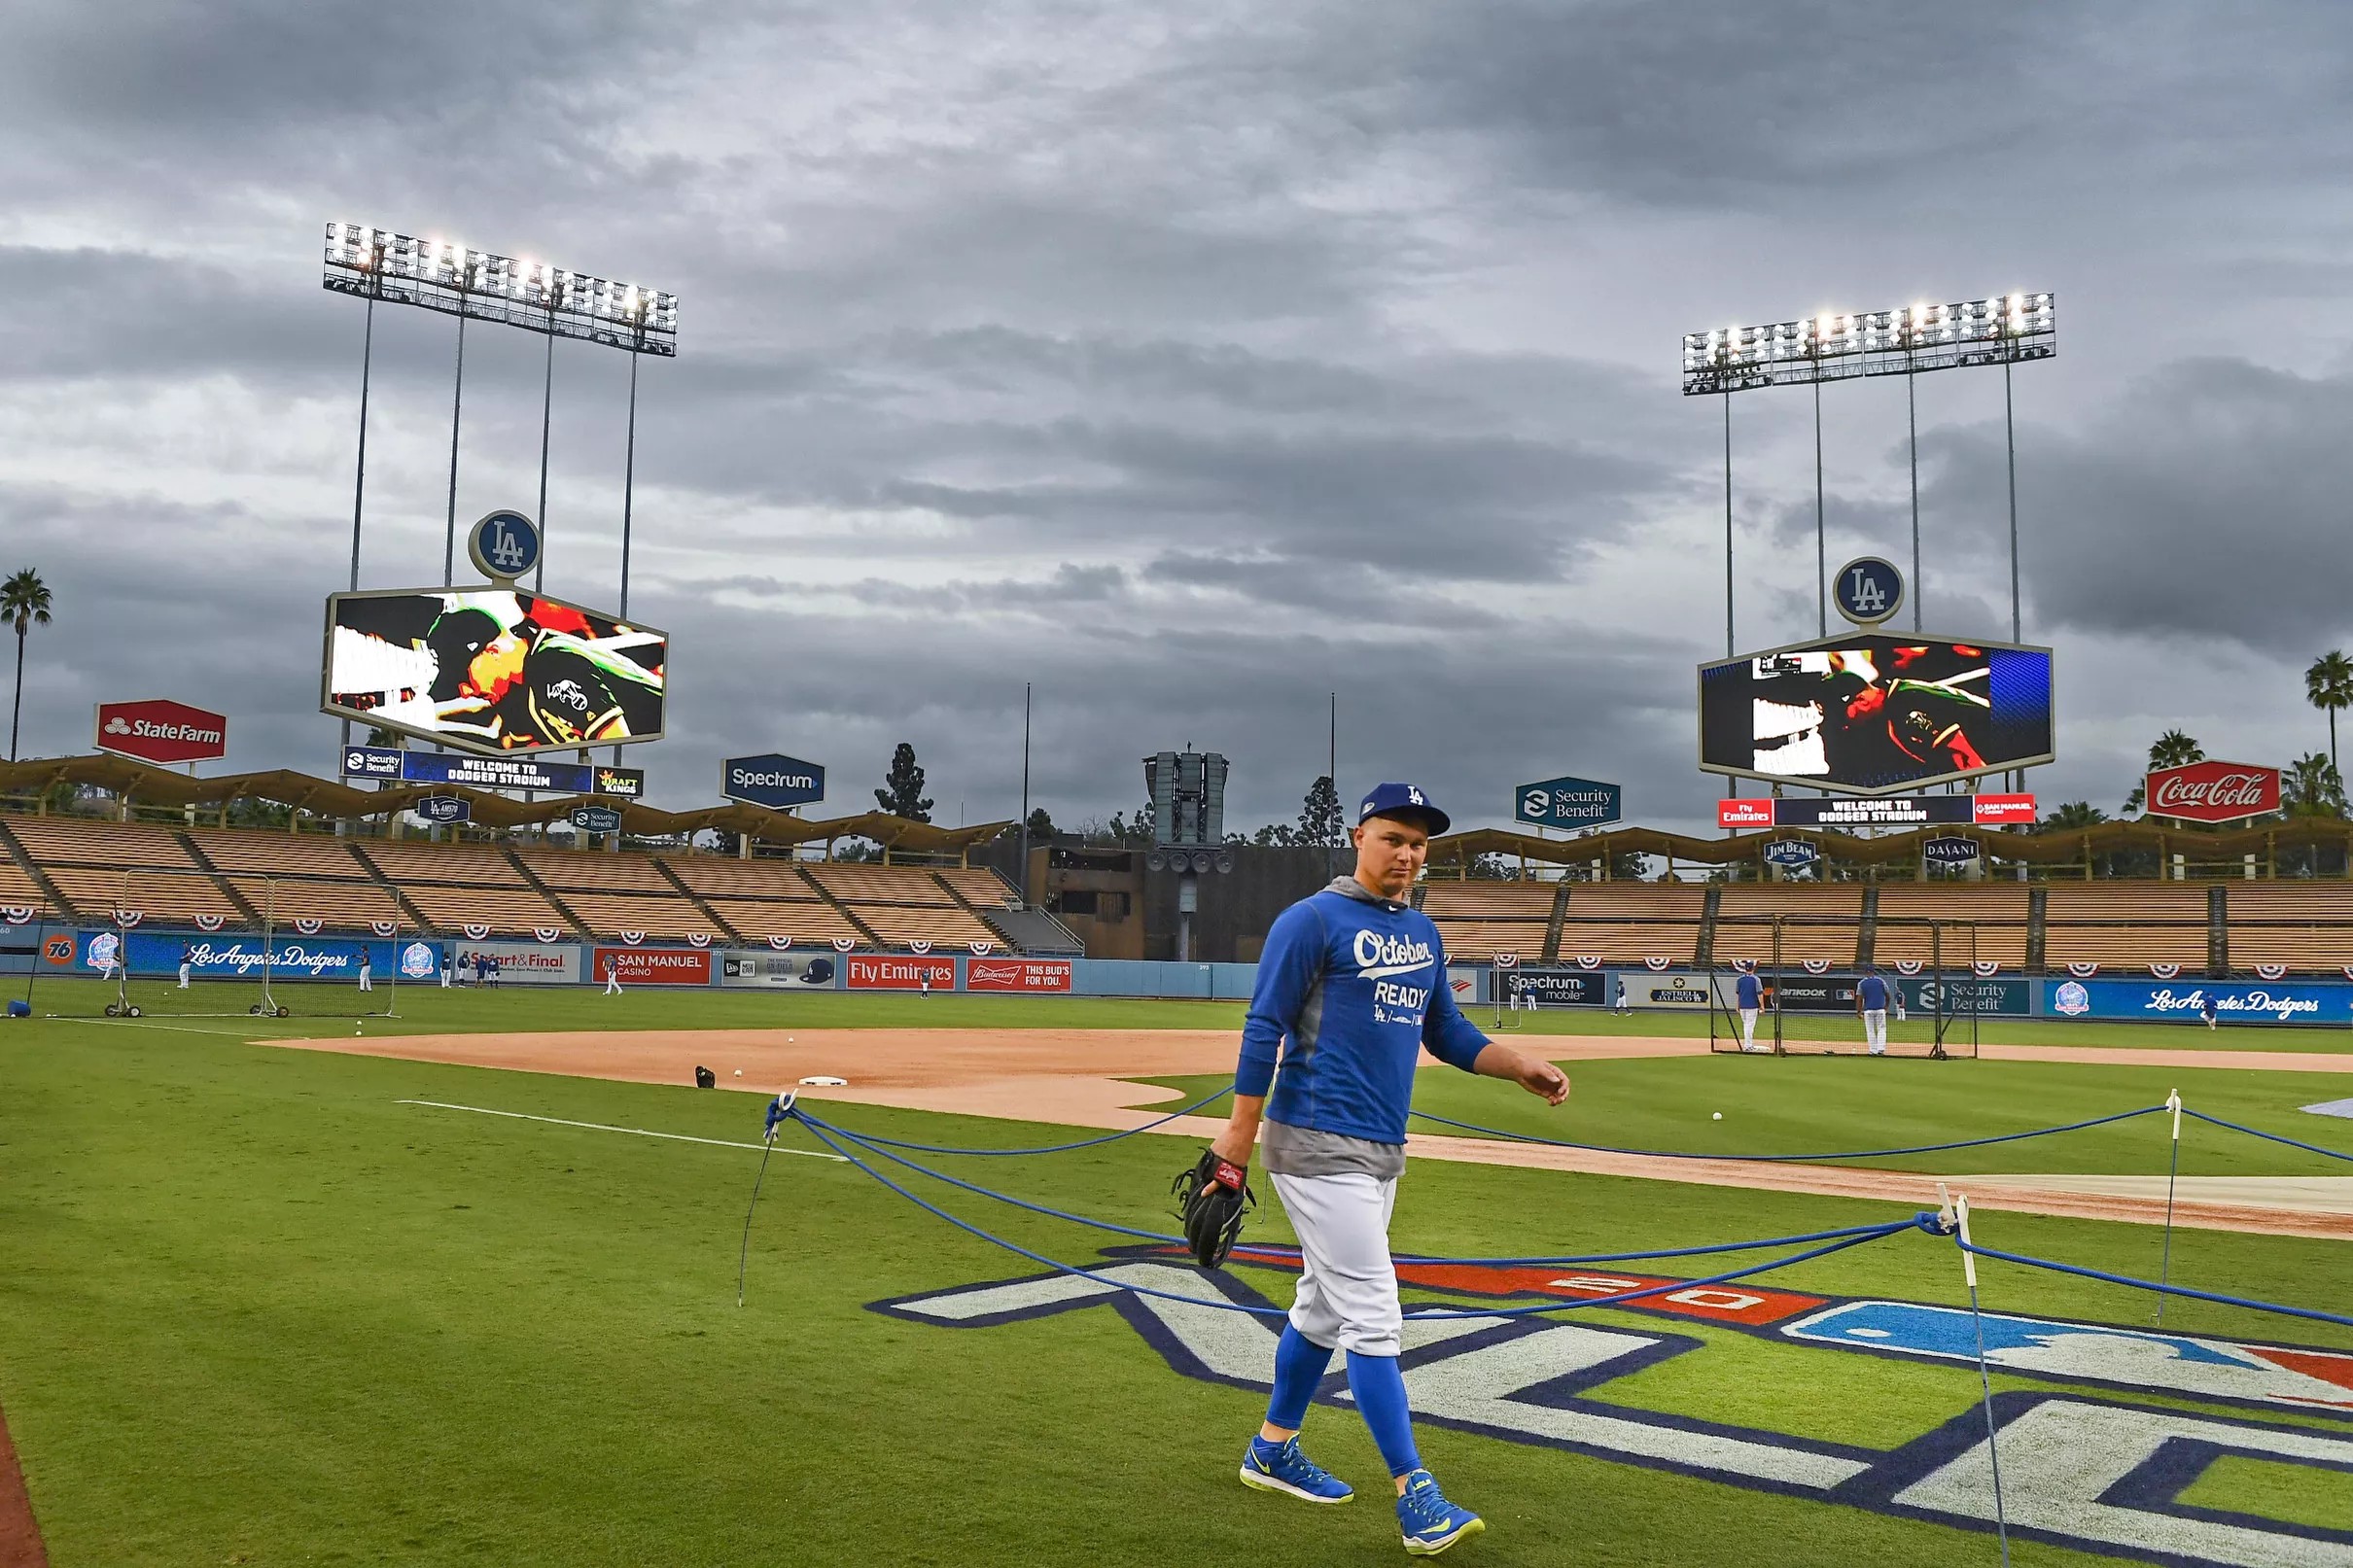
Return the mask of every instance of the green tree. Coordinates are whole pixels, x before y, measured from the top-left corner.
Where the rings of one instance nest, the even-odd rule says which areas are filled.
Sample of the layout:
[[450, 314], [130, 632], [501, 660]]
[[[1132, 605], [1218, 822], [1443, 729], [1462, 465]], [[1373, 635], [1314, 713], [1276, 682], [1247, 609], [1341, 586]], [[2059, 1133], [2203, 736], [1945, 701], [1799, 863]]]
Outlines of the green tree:
[[2327, 714], [2330, 733], [2329, 758], [2332, 768], [2338, 767], [2336, 712], [2353, 706], [2353, 660], [2341, 650], [2331, 650], [2318, 658], [2305, 672], [2305, 689], [2308, 703]]
[[911, 744], [900, 742], [895, 749], [884, 786], [874, 791], [880, 810], [915, 821], [930, 822], [933, 800], [922, 797], [926, 782], [926, 771], [918, 764]]
[[1050, 844], [1056, 835], [1056, 828], [1045, 807], [1034, 808], [1027, 819], [1027, 833], [1029, 841], [1034, 844]]
[[0, 617], [13, 625], [18, 641], [10, 758], [17, 761], [25, 646], [28, 631], [32, 625], [46, 625], [52, 621], [53, 594], [33, 568], [23, 568], [0, 583]]
[[2082, 830], [2108, 820], [2107, 815], [2087, 801], [2062, 803], [2036, 824], [2036, 832], [2053, 832]]
[[1296, 832], [1295, 843], [1311, 846], [1336, 847], [1344, 842], [1343, 819], [1340, 803], [1333, 781], [1329, 776], [1317, 776], [1306, 794]]
[[1466, 877], [1471, 880], [1499, 881], [1520, 881], [1520, 871], [1516, 863], [1496, 853], [1489, 852], [1475, 855], [1466, 869]]
[[1250, 842], [1254, 845], [1264, 847], [1289, 847], [1298, 843], [1297, 833], [1287, 824], [1271, 823], [1262, 825], [1251, 835]]
[[2342, 780], [2334, 761], [2317, 752], [2295, 759], [2283, 773], [2281, 781], [2283, 812], [2290, 817], [2344, 817], [2347, 807]]

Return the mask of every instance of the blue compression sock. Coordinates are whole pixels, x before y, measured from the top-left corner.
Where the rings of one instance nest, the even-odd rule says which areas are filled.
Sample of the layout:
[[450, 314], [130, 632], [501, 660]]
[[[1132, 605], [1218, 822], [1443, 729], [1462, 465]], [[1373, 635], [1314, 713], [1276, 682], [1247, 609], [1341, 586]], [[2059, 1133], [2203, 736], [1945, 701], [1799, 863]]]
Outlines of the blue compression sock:
[[1311, 1398], [1327, 1369], [1332, 1350], [1317, 1345], [1287, 1322], [1276, 1347], [1274, 1382], [1266, 1418], [1269, 1424], [1287, 1430], [1300, 1429]]
[[1368, 1355], [1350, 1350], [1347, 1359], [1349, 1382], [1358, 1408], [1392, 1477], [1405, 1475], [1422, 1467], [1413, 1434], [1405, 1385], [1395, 1357]]

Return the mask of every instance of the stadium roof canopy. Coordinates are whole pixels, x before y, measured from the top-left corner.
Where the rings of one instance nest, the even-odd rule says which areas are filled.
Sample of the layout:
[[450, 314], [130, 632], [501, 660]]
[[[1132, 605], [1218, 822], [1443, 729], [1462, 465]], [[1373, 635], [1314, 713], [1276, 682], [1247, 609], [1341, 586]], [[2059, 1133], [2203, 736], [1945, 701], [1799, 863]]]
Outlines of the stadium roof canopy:
[[1629, 854], [1657, 855], [1678, 863], [1717, 866], [1759, 860], [1768, 842], [1797, 840], [1813, 844], [1825, 861], [1880, 865], [1915, 863], [1927, 840], [1965, 839], [1976, 842], [1984, 857], [2047, 866], [2088, 866], [2096, 856], [2145, 852], [2202, 864], [2254, 857], [2261, 866], [2279, 851], [2326, 847], [2353, 852], [2353, 822], [2330, 817], [2299, 817], [2236, 829], [2214, 830], [2143, 819], [2030, 833], [1962, 825], [1939, 825], [1869, 837], [1842, 832], [1782, 828], [1729, 837], [1700, 838], [1636, 827], [1604, 830], [1563, 840], [1506, 829], [1483, 828], [1443, 836], [1431, 842], [1428, 864], [1437, 875], [1459, 874], [1482, 854], [1553, 865], [1580, 865]]
[[455, 796], [469, 801], [474, 821], [500, 828], [563, 820], [578, 805], [594, 804], [617, 809], [624, 832], [650, 838], [716, 828], [770, 843], [797, 845], [861, 837], [891, 849], [929, 854], [960, 854], [1015, 826], [1010, 820], [949, 828], [877, 812], [815, 820], [738, 801], [681, 813], [608, 796], [547, 795], [531, 802], [461, 785], [415, 785], [368, 790], [286, 769], [201, 778], [109, 753], [0, 764], [0, 793], [39, 793], [61, 782], [101, 789], [130, 804], [179, 808], [202, 806], [225, 810], [241, 798], [270, 801], [317, 818], [358, 819], [403, 812], [427, 796]]

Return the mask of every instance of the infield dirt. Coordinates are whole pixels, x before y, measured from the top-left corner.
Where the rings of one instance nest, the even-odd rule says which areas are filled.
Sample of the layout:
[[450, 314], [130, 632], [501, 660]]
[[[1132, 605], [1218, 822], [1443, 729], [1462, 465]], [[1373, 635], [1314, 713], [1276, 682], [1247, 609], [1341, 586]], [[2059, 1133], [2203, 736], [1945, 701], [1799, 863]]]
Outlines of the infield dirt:
[[[1130, 1130], [1166, 1113], [1172, 1092], [1128, 1079], [1223, 1073], [1233, 1066], [1236, 1037], [1230, 1030], [940, 1029], [809, 1028], [335, 1037], [263, 1042], [304, 1049], [645, 1083], [690, 1084], [695, 1064], [713, 1067], [720, 1086], [770, 1095], [784, 1087], [822, 1099], [1107, 1130]], [[1492, 1139], [1416, 1134], [1409, 1151], [1420, 1158], [1884, 1201], [1934, 1208], [1940, 1178], [1902, 1170], [1623, 1154]], [[2189, 1228], [2353, 1239], [2353, 1178], [2187, 1177], [2171, 1206], [2172, 1223]], [[1980, 1176], [1942, 1178], [1981, 1208], [2144, 1224], [2163, 1224], [2169, 1204], [2142, 1176]], [[1987, 1059], [2284, 1071], [2353, 1070], [2353, 1055], [2006, 1046], [1985, 1048]], [[1706, 1055], [1704, 1039], [1636, 1036], [1541, 1036], [1544, 1055], [1563, 1062]], [[1188, 1116], [1167, 1125], [1170, 1133], [1207, 1138], [1223, 1124]], [[842, 1087], [797, 1088], [799, 1079], [823, 1074], [848, 1079]]]

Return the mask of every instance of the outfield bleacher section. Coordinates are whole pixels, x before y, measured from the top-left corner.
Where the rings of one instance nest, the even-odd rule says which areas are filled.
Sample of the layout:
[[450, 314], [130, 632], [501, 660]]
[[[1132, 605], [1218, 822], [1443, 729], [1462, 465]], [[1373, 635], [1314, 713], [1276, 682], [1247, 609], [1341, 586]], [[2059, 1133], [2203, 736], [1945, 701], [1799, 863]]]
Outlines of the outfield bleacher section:
[[1557, 958], [1618, 963], [1646, 962], [1657, 958], [1687, 965], [1694, 960], [1703, 924], [1707, 889], [1695, 885], [1626, 882], [1572, 884], [1559, 939]]
[[2353, 973], [2353, 883], [2242, 881], [2228, 885], [2226, 934], [2230, 964], [2241, 971], [2278, 964], [2294, 971]]
[[1558, 887], [1549, 883], [1432, 883], [1424, 888], [1422, 908], [1437, 926], [1449, 958], [1486, 963], [1500, 956], [1530, 963], [1542, 958]]
[[2177, 962], [2186, 970], [2203, 971], [2210, 961], [2208, 883], [2122, 881], [2051, 884], [2046, 894], [2044, 957], [2047, 967], [2057, 971], [2070, 962], [2124, 966]]
[[1994, 962], [2011, 971], [2025, 966], [2030, 949], [2031, 889], [2027, 884], [1987, 882], [1883, 884], [1879, 887], [1873, 958], [1878, 964], [1934, 963], [1955, 968], [1977, 962]]
[[1738, 884], [1722, 887], [1710, 953], [1717, 963], [1743, 960], [1826, 963], [1843, 968], [1857, 960], [1865, 889], [1860, 884], [1813, 885]]
[[[163, 923], [247, 928], [265, 923], [349, 932], [402, 930], [467, 936], [1020, 951], [1009, 930], [1020, 901], [997, 873], [975, 867], [738, 857], [680, 851], [611, 853], [538, 845], [361, 838], [0, 811], [0, 908], [100, 923], [123, 915]], [[1789, 964], [1997, 965], [2004, 971], [2130, 970], [2168, 965], [2201, 975], [2225, 956], [2231, 972], [2353, 973], [2353, 880], [1736, 883], [1424, 881], [1417, 895], [1456, 959], [1471, 963], [1719, 964], [1774, 959]]]

